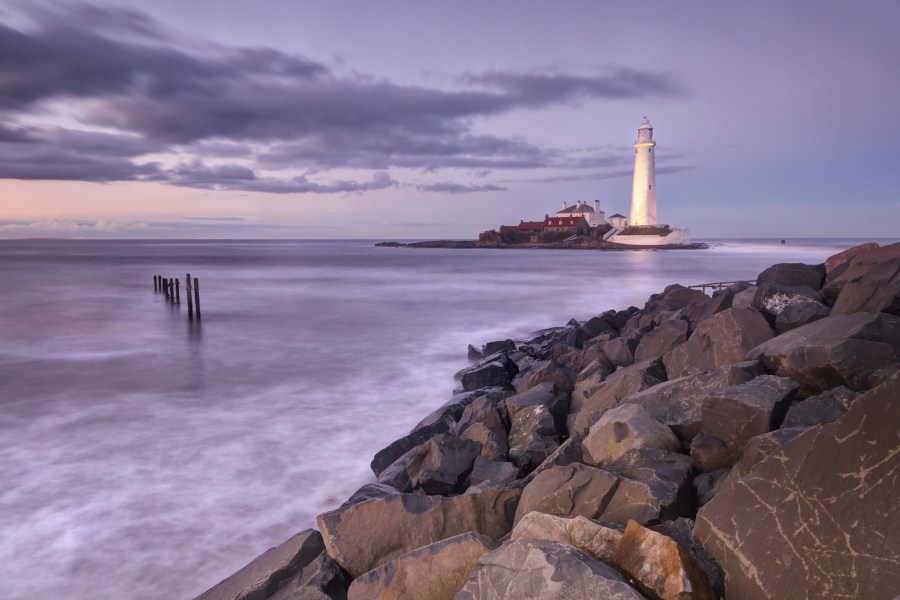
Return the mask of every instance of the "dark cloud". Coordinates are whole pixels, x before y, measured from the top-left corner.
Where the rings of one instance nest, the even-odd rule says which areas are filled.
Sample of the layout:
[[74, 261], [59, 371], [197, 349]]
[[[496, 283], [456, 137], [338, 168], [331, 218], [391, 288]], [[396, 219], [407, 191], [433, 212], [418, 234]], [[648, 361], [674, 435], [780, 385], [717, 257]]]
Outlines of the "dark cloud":
[[589, 98], [612, 99], [630, 99], [651, 96], [680, 96], [685, 94], [684, 88], [668, 73], [657, 73], [624, 68], [618, 68], [601, 75], [593, 76], [581, 76], [562, 73], [521, 73], [494, 71], [481, 74], [467, 74], [465, 81], [496, 89], [516, 98], [522, 106], [537, 107], [553, 103]]
[[361, 192], [383, 189], [398, 185], [387, 172], [380, 171], [374, 173], [369, 181], [338, 180], [327, 182], [317, 182], [309, 180], [306, 176], [299, 176], [288, 179], [259, 178], [252, 169], [237, 165], [224, 165], [210, 166], [196, 161], [189, 164], [183, 164], [155, 177], [159, 181], [185, 187], [214, 190], [248, 191], [285, 194], [290, 193], [312, 193], [321, 194]]
[[437, 192], [453, 194], [461, 194], [478, 192], [505, 191], [507, 188], [491, 184], [483, 185], [469, 185], [452, 182], [442, 182], [438, 183], [422, 185], [417, 185], [416, 188], [421, 191], [432, 192]]
[[[380, 189], [396, 184], [384, 170], [394, 167], [436, 172], [442, 169], [493, 170], [555, 167], [594, 168], [608, 157], [569, 159], [562, 153], [519, 138], [474, 134], [472, 119], [590, 98], [607, 99], [679, 96], [684, 90], [666, 74], [618, 68], [596, 75], [494, 72], [465, 75], [462, 89], [450, 90], [398, 84], [358, 75], [341, 75], [314, 60], [268, 48], [229, 47], [207, 43], [188, 42], [140, 12], [78, 4], [29, 11], [30, 26], [17, 29], [0, 23], [0, 115], [8, 124], [52, 115], [53, 102], [66, 101], [68, 113], [80, 120], [84, 129], [0, 127], [0, 158], [14, 158], [0, 166], [0, 177], [31, 179], [127, 180], [144, 178], [191, 187], [287, 193], [328, 193]], [[260, 171], [327, 171], [338, 167], [376, 172], [370, 181], [317, 182], [301, 177], [275, 178]], [[167, 170], [155, 164], [139, 164], [143, 155], [177, 153], [188, 164]], [[204, 158], [242, 159], [244, 166], [206, 166]]]

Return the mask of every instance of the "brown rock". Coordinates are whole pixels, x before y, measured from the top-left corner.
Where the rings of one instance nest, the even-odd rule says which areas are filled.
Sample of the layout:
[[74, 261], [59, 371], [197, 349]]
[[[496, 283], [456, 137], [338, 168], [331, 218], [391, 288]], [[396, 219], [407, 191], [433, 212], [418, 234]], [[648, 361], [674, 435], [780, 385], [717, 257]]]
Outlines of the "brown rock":
[[316, 518], [329, 555], [354, 577], [358, 576], [407, 552], [459, 534], [471, 531], [497, 539], [510, 532], [520, 491], [513, 489], [494, 489], [483, 492], [451, 497], [429, 496], [414, 494], [397, 494], [324, 513]]
[[736, 293], [732, 301], [732, 308], [738, 309], [741, 308], [749, 308], [753, 306], [753, 302], [758, 288], [755, 286], [750, 286], [744, 290]]
[[643, 406], [651, 416], [670, 427], [679, 439], [688, 442], [699, 432], [702, 424], [702, 403], [715, 390], [747, 382], [761, 374], [758, 362], [752, 361], [728, 365], [701, 374], [673, 379], [653, 386], [623, 399], [622, 404], [634, 403]]
[[773, 332], [765, 318], [757, 310], [750, 308], [736, 309], [732, 308], [719, 313], [701, 323], [688, 341], [663, 356], [663, 360], [669, 379], [711, 370], [718, 367], [744, 361], [746, 352], [773, 337]]
[[456, 600], [566, 600], [602, 598], [606, 600], [644, 600], [643, 596], [626, 583], [618, 572], [572, 547], [555, 541], [521, 538], [506, 542], [499, 548], [482, 556], [463, 589], [456, 595]]
[[299, 574], [302, 569], [316, 559], [325, 548], [321, 535], [316, 530], [306, 530], [294, 536], [279, 546], [267, 551], [252, 561], [240, 570], [196, 598], [196, 600], [263, 600], [271, 597], [278, 589], [280, 584]]
[[524, 489], [518, 506], [516, 510], [514, 523], [518, 523], [523, 516], [533, 511], [566, 517], [582, 516], [594, 518], [603, 512], [617, 485], [618, 477], [607, 471], [577, 463], [565, 466], [546, 469], [531, 480]]
[[863, 275], [858, 278], [848, 282], [843, 286], [833, 308], [833, 314], [851, 314], [857, 312], [884, 312], [895, 315], [900, 315], [900, 257], [892, 260], [875, 264]]
[[637, 339], [622, 337], [618, 337], [605, 342], [600, 343], [599, 347], [611, 364], [617, 367], [623, 367], [632, 364], [635, 360], [634, 352], [638, 344]]
[[481, 556], [499, 546], [497, 542], [485, 536], [470, 532], [451, 537], [409, 552], [362, 575], [353, 581], [348, 590], [347, 600], [397, 600], [419, 598], [426, 598], [430, 600], [452, 600], [468, 579], [469, 574]]
[[538, 385], [545, 382], [549, 382], [555, 385], [557, 389], [566, 393], [571, 393], [573, 389], [574, 373], [570, 373], [559, 367], [551, 361], [545, 361], [540, 364], [536, 362], [528, 372], [523, 374], [516, 382], [515, 387], [518, 394], [525, 392]]
[[879, 244], [873, 242], [869, 242], [852, 247], [828, 258], [825, 262], [826, 276], [829, 278], [836, 268], [846, 263], [859, 254], [871, 250], [879, 249]]
[[726, 445], [724, 441], [702, 430], [691, 440], [690, 451], [690, 455], [693, 461], [701, 472], [711, 472], [730, 467], [734, 463], [735, 459], [733, 453]]
[[533, 478], [543, 471], [556, 466], [566, 466], [573, 463], [583, 463], [583, 453], [582, 448], [583, 440], [583, 436], [571, 436], [564, 442], [534, 470], [523, 479], [525, 484], [529, 483]]
[[530, 512], [522, 518], [512, 531], [511, 539], [525, 538], [557, 541], [575, 547], [597, 560], [609, 564], [622, 536], [621, 528], [602, 524], [584, 517], [566, 518], [538, 512]]
[[613, 564], [636, 582], [637, 587], [648, 596], [665, 600], [716, 600], [716, 596], [710, 585], [705, 573], [686, 550], [682, 548], [671, 538], [641, 526], [634, 521], [629, 521], [612, 559]]
[[514, 464], [510, 462], [490, 460], [479, 455], [475, 461], [471, 476], [471, 485], [478, 485], [484, 482], [489, 482], [494, 485], [500, 487], [504, 486], [516, 480], [519, 474], [519, 469]]
[[427, 494], [447, 494], [462, 491], [464, 482], [481, 450], [481, 445], [471, 440], [462, 440], [451, 434], [445, 433], [433, 437], [421, 445], [401, 457], [385, 470], [378, 479], [379, 483], [390, 485], [400, 491], [420, 491]]
[[620, 477], [619, 483], [609, 501], [596, 518], [605, 522], [624, 525], [630, 518], [642, 524], [655, 520], [665, 520], [694, 514], [695, 504], [691, 483], [693, 471], [691, 458], [683, 455], [656, 449], [641, 448], [631, 450], [605, 469]]
[[871, 268], [879, 264], [893, 261], [900, 258], [900, 242], [886, 246], [874, 248], [858, 252], [847, 260], [838, 265], [828, 274], [823, 291], [825, 295], [833, 300], [837, 299], [842, 289], [847, 283], [859, 280], [866, 276]]
[[568, 421], [568, 430], [570, 435], [585, 435], [590, 428], [605, 411], [618, 405], [621, 400], [628, 396], [655, 385], [666, 380], [666, 373], [661, 359], [655, 358], [620, 369], [611, 375], [587, 398], [579, 398], [576, 394], [571, 398]]
[[754, 348], [747, 355], [748, 359], [758, 359], [769, 369], [779, 375], [791, 378], [801, 383], [803, 395], [814, 395], [841, 385], [856, 391], [862, 391], [871, 387], [870, 377], [878, 370], [900, 362], [900, 317], [883, 314], [858, 313], [851, 315], [833, 315], [785, 333]]
[[566, 418], [569, 407], [568, 394], [559, 390], [554, 383], [546, 381], [508, 398], [503, 402], [511, 423], [514, 422], [519, 411], [538, 405], [546, 406], [551, 415], [558, 433], [564, 433]]
[[772, 283], [759, 285], [753, 302], [753, 307], [766, 314], [776, 317], [780, 315], [789, 308], [798, 304], [816, 303], [818, 294], [812, 289], [804, 286], [800, 287], [795, 287]]
[[644, 335], [638, 344], [634, 352], [634, 360], [638, 362], [651, 358], [662, 356], [687, 340], [688, 332], [688, 322], [678, 319], [664, 321], [660, 326]]
[[789, 441], [778, 451], [757, 464], [747, 476], [731, 484], [699, 511], [694, 534], [725, 570], [727, 596], [749, 600], [776, 598], [893, 598], [900, 586], [900, 519], [900, 505], [897, 501], [898, 462], [897, 425], [900, 420], [900, 375], [896, 375], [879, 387], [855, 399], [845, 416], [832, 423], [812, 428]]
[[656, 448], [664, 450], [675, 451], [680, 450], [680, 442], [668, 427], [655, 419], [639, 404], [624, 404], [606, 411], [591, 428], [582, 445], [585, 462], [590, 465], [601, 466], [614, 461], [633, 448]]
[[704, 401], [702, 412], [703, 416], [703, 431], [723, 441], [728, 455], [729, 466], [740, 459], [745, 444], [753, 437], [778, 428], [781, 424], [799, 384], [788, 378], [768, 375], [762, 375], [749, 382], [717, 391]]

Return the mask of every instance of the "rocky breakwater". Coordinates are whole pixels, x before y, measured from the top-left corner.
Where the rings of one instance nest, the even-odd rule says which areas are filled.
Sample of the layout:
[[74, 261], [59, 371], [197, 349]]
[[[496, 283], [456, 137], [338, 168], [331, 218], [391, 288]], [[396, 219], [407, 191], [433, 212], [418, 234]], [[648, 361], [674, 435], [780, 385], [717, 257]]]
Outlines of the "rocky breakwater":
[[376, 481], [364, 485], [339, 508], [318, 516], [318, 529], [300, 533], [202, 595], [203, 600], [428, 598], [433, 599], [613, 598], [688, 599], [895, 598], [900, 591], [900, 436], [900, 245], [855, 247], [819, 265], [778, 264], [751, 281], [708, 295], [674, 284], [644, 304], [547, 330], [524, 342], [505, 340], [469, 350], [473, 365], [458, 374], [461, 390], [407, 434], [380, 451], [371, 462]]

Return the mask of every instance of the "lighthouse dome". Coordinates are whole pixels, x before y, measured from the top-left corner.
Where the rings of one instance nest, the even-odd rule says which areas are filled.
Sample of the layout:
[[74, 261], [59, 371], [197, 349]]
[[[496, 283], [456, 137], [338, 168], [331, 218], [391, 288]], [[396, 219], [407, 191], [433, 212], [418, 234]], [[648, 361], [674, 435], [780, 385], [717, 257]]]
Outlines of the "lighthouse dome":
[[642, 120], [639, 129], [652, 129], [652, 127], [650, 123], [648, 118], [645, 115]]

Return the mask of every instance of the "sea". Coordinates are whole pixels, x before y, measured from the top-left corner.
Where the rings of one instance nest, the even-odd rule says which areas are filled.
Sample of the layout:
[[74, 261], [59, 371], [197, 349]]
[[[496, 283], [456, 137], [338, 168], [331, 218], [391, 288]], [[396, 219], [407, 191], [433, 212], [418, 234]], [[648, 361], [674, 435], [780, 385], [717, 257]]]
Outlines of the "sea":
[[[467, 365], [467, 346], [505, 338], [522, 339], [534, 331], [642, 303], [671, 283], [691, 284], [754, 279], [762, 269], [779, 262], [820, 263], [834, 253], [867, 240], [838, 239], [708, 240], [709, 249], [666, 251], [423, 249], [375, 247], [374, 240], [306, 241], [175, 241], [4, 240], [0, 249], [0, 599], [139, 600], [193, 598], [294, 533], [315, 526], [315, 515], [335, 508], [358, 487], [374, 479], [368, 465], [373, 455], [447, 400], [455, 389], [454, 373]], [[202, 320], [189, 320], [183, 280], [188, 273], [199, 280]], [[181, 304], [171, 304], [154, 288], [153, 275], [181, 278]]]

